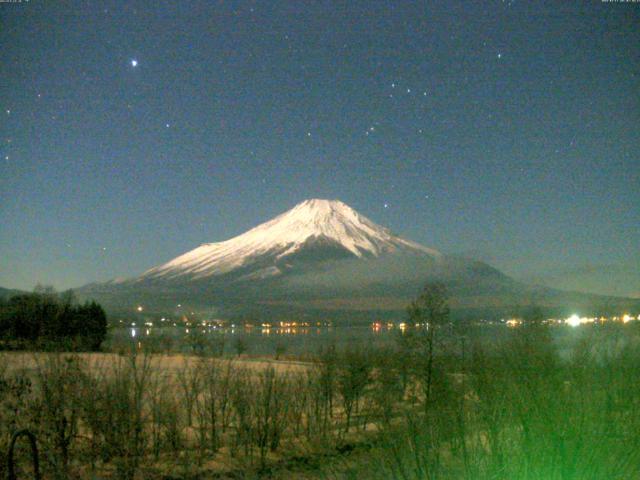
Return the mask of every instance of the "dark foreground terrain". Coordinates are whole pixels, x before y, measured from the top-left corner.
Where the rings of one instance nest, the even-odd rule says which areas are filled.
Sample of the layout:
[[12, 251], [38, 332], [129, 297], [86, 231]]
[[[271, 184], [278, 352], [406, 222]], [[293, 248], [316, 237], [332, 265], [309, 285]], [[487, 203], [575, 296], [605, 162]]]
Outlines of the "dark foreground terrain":
[[[5, 353], [0, 362], [0, 477], [7, 476], [7, 449], [12, 433], [26, 427], [36, 435], [40, 452], [40, 468], [45, 478], [191, 479], [224, 478], [520, 479], [635, 479], [640, 473], [640, 326], [634, 323], [581, 326], [568, 354], [560, 355], [551, 329], [571, 327], [520, 326], [494, 342], [442, 328], [431, 336], [423, 329], [410, 330], [386, 348], [324, 348], [309, 362], [171, 356], [137, 351], [119, 354], [49, 354]], [[20, 440], [16, 454], [17, 478], [29, 478], [30, 463], [26, 442]]]

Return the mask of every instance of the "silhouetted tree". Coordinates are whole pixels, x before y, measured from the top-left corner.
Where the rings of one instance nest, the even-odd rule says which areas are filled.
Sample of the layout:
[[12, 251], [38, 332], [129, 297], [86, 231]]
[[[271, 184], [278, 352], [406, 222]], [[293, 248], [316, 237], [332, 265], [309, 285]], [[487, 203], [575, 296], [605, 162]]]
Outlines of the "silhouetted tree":
[[[412, 342], [418, 352], [418, 363], [420, 370], [419, 374], [423, 385], [426, 409], [431, 398], [434, 368], [434, 350], [437, 330], [449, 323], [449, 316], [448, 295], [445, 285], [439, 282], [430, 282], [425, 285], [420, 295], [408, 306], [409, 328], [409, 334], [414, 336]], [[418, 330], [414, 331], [415, 325], [419, 325]]]
[[248, 350], [248, 346], [246, 340], [246, 339], [241, 336], [238, 336], [235, 340], [234, 344], [234, 348], [238, 356], [240, 356]]
[[52, 346], [57, 349], [64, 347], [87, 350], [97, 350], [106, 336], [107, 330], [106, 314], [100, 305], [94, 302], [78, 305], [71, 290], [58, 295], [51, 287], [37, 286], [33, 293], [19, 294], [0, 304], [0, 338], [20, 344], [26, 343], [32, 345], [37, 343], [42, 346]]

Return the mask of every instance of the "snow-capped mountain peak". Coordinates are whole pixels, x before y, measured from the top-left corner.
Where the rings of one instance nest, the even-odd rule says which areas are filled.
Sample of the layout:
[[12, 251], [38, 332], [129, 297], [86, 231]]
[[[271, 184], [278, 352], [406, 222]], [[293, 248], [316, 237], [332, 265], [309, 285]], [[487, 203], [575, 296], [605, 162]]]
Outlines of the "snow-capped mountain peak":
[[202, 278], [227, 273], [239, 267], [245, 267], [259, 259], [272, 258], [273, 265], [264, 266], [264, 260], [260, 272], [255, 273], [260, 277], [276, 275], [280, 273], [276, 263], [297, 252], [316, 240], [343, 249], [356, 257], [371, 256], [376, 257], [382, 254], [400, 251], [409, 251], [434, 257], [441, 256], [439, 252], [392, 235], [389, 230], [376, 224], [339, 200], [309, 199], [298, 204], [290, 210], [238, 236], [222, 242], [204, 244], [160, 266], [145, 272], [139, 279], [173, 278], [187, 276], [194, 278]]

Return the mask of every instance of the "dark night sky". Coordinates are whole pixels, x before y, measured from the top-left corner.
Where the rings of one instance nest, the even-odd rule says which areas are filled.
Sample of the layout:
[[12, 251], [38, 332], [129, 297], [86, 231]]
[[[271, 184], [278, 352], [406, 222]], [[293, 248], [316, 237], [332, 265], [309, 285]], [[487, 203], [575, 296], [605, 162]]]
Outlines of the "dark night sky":
[[339, 199], [402, 236], [442, 250], [482, 259], [518, 278], [550, 278], [575, 273], [574, 288], [640, 295], [640, 5], [592, 1], [360, 2], [68, 1], [24, 0], [20, 3], [0, 3], [0, 155], [0, 286], [30, 288], [39, 281], [61, 288], [138, 273], [203, 243], [228, 239], [310, 197]]

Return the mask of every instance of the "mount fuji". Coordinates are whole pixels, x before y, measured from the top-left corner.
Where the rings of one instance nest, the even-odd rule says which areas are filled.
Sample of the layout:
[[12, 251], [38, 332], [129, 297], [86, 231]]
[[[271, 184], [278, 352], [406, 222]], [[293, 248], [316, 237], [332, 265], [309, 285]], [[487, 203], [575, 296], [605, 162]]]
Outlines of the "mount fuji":
[[316, 262], [342, 258], [376, 258], [389, 254], [409, 253], [437, 259], [443, 256], [437, 251], [393, 235], [387, 229], [376, 224], [340, 201], [313, 199], [303, 202], [277, 217], [227, 241], [204, 244], [164, 264], [149, 270], [137, 278], [134, 282], [153, 282], [196, 281], [238, 272], [243, 274], [237, 280], [254, 280], [283, 275], [295, 268], [297, 264], [312, 260]]
[[[133, 310], [139, 303], [161, 312], [184, 304], [193, 309], [215, 311], [223, 315], [255, 315], [288, 316], [300, 314], [324, 316], [347, 312], [351, 317], [356, 312], [403, 312], [409, 300], [417, 294], [426, 281], [436, 279], [446, 283], [452, 295], [452, 305], [460, 309], [508, 308], [531, 299], [556, 299], [551, 303], [566, 303], [568, 293], [558, 296], [559, 291], [523, 285], [482, 262], [445, 255], [436, 250], [399, 237], [337, 200], [310, 199], [300, 203], [290, 210], [240, 235], [225, 241], [203, 244], [165, 263], [148, 270], [137, 277], [87, 285], [76, 291], [81, 297], [95, 298], [111, 310]], [[585, 300], [584, 295], [574, 294], [573, 300]]]

